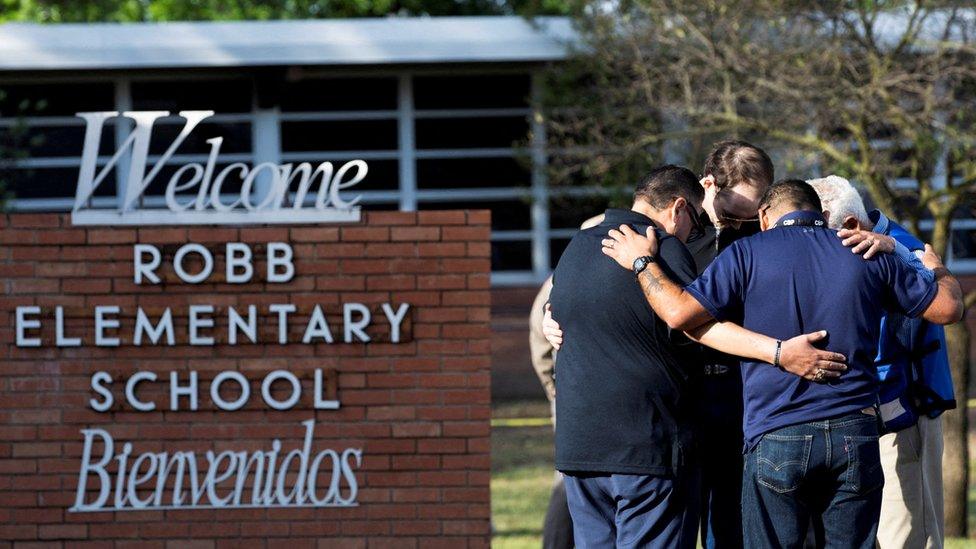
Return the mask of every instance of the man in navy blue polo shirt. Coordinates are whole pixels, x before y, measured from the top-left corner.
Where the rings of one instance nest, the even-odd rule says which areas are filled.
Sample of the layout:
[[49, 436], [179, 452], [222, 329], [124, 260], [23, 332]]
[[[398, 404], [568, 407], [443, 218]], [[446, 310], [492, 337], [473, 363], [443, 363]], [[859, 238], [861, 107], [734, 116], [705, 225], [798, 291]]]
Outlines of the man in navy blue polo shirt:
[[[683, 289], [672, 281], [653, 260], [658, 246], [652, 233], [646, 238], [625, 225], [609, 232], [603, 251], [627, 269], [639, 258], [648, 263], [637, 278], [646, 298], [659, 317], [673, 329], [689, 331], [714, 320], [740, 322], [743, 327], [784, 340], [816, 327], [829, 331], [828, 349], [846, 355], [849, 369], [843, 376], [828, 382], [810, 381], [757, 361], [741, 362], [744, 393], [744, 430], [747, 455], [743, 479], [743, 528], [747, 547], [785, 547], [801, 545], [812, 513], [822, 518], [828, 546], [873, 548], [877, 528], [883, 478], [878, 451], [878, 427], [873, 408], [877, 397], [877, 375], [873, 363], [884, 309], [942, 324], [959, 321], [963, 309], [959, 285], [930, 249], [921, 260], [936, 273], [934, 283], [895, 256], [883, 254], [868, 262], [851, 253], [826, 225], [816, 192], [803, 181], [787, 180], [771, 186], [759, 202], [761, 233], [738, 241], [723, 252], [695, 282]], [[778, 340], [770, 362], [778, 366], [780, 345]]]

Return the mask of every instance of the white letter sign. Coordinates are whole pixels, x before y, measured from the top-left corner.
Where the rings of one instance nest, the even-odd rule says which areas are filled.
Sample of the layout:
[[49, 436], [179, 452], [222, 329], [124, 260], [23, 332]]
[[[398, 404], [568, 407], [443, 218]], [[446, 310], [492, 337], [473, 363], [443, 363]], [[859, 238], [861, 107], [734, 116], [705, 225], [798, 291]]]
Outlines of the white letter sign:
[[[331, 162], [322, 162], [313, 171], [310, 163], [288, 164], [261, 163], [254, 167], [238, 162], [232, 163], [213, 175], [218, 162], [222, 138], [207, 139], [211, 149], [205, 164], [198, 162], [185, 163], [174, 172], [165, 188], [165, 200], [159, 207], [150, 208], [143, 205], [144, 192], [187, 138], [200, 123], [213, 115], [214, 111], [181, 111], [177, 114], [186, 121], [177, 136], [152, 166], [147, 166], [154, 125], [158, 119], [173, 116], [166, 111], [81, 112], [76, 115], [85, 120], [86, 129], [72, 218], [73, 225], [181, 225], [204, 224], [261, 224], [355, 222], [360, 220], [359, 196], [347, 200], [339, 193], [358, 184], [367, 174], [367, 164], [361, 160], [351, 160], [334, 171]], [[98, 154], [104, 126], [111, 118], [128, 118], [135, 122], [133, 129], [106, 164], [98, 171]], [[94, 208], [91, 199], [113, 169], [120, 169], [124, 155], [128, 158], [128, 172], [115, 208]], [[257, 174], [263, 170], [271, 182], [271, 192], [256, 205], [251, 197]], [[242, 182], [239, 194], [225, 193], [221, 186], [228, 177]], [[316, 174], [322, 175], [317, 195], [307, 203], [305, 198]], [[300, 174], [298, 188], [290, 188], [296, 174]]]

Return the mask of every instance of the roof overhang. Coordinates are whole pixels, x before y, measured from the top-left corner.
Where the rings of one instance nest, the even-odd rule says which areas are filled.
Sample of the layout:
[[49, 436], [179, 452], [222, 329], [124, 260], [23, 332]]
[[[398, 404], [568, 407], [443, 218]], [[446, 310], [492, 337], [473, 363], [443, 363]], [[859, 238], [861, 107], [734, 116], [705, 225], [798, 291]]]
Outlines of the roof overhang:
[[569, 18], [559, 17], [476, 16], [472, 17], [445, 17], [217, 22], [54, 24], [0, 24], [0, 71], [109, 70], [136, 69], [314, 65], [355, 65], [548, 62], [566, 58], [575, 36]]

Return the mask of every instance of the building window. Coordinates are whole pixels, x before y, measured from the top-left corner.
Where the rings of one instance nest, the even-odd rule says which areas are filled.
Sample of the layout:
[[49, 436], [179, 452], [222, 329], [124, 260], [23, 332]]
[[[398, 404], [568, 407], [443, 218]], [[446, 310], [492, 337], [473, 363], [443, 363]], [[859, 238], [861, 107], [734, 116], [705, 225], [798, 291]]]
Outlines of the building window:
[[530, 74], [485, 74], [483, 75], [452, 75], [418, 76], [413, 79], [414, 85], [415, 109], [474, 109], [514, 107], [523, 108], [529, 105], [531, 81]]
[[284, 85], [280, 105], [282, 112], [324, 112], [381, 110], [394, 111], [397, 107], [397, 79], [392, 77], [351, 77], [347, 78], [308, 78], [288, 81]]
[[416, 140], [418, 149], [457, 148], [510, 148], [525, 143], [528, 136], [529, 126], [525, 116], [510, 116], [494, 118], [483, 117], [473, 118], [437, 118], [416, 120]]
[[0, 89], [3, 97], [0, 101], [0, 118], [30, 117], [74, 117], [76, 112], [114, 110], [114, 85], [110, 82], [89, 83], [85, 82], [74, 83], [66, 82], [55, 85], [49, 84], [12, 84], [0, 83]]
[[[27, 199], [40, 199], [46, 202], [52, 197], [74, 197], [77, 180], [77, 171], [85, 130], [82, 119], [75, 117], [75, 112], [115, 110], [113, 83], [79, 82], [75, 83], [43, 84], [0, 83], [0, 143], [14, 152], [10, 169], [5, 170], [6, 191], [16, 198]], [[114, 126], [110, 124], [104, 129], [99, 154], [110, 155], [114, 150]], [[99, 194], [104, 194], [112, 190], [99, 188]]]
[[284, 121], [281, 126], [282, 150], [286, 152], [303, 151], [331, 152], [336, 151], [365, 151], [380, 150], [395, 151], [397, 147], [397, 120], [344, 120], [322, 121], [314, 120], [312, 121]]
[[417, 161], [417, 173], [418, 189], [457, 189], [515, 187], [528, 187], [531, 182], [531, 169], [524, 159], [509, 157], [507, 158], [457, 158], [421, 159]]
[[162, 110], [176, 112], [183, 110], [215, 110], [218, 114], [229, 113], [248, 113], [252, 111], [253, 93], [252, 79], [231, 78], [227, 79], [202, 79], [188, 78], [176, 80], [154, 80], [134, 81], [131, 85], [131, 101], [134, 110]]
[[491, 254], [492, 270], [502, 272], [512, 271], [521, 272], [531, 271], [533, 267], [532, 262], [532, 242], [527, 240], [521, 241], [493, 240], [491, 244]]

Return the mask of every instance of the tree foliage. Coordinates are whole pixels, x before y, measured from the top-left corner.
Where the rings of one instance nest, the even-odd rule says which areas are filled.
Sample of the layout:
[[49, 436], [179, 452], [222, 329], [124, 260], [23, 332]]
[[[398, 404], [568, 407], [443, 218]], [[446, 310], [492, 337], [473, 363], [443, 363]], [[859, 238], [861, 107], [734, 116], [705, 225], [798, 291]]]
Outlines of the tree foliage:
[[[946, 251], [950, 214], [969, 203], [976, 188], [976, 117], [971, 108], [976, 97], [976, 13], [970, 10], [875, 2], [822, 4], [779, 0], [699, 1], [642, 0], [618, 5], [611, 14], [604, 3], [594, 4], [578, 22], [585, 41], [571, 70], [555, 72], [549, 132], [558, 150], [557, 177], [583, 173], [591, 181], [616, 181], [634, 166], [651, 164], [666, 152], [690, 155], [713, 136], [744, 135], [790, 155], [792, 169], [845, 174], [864, 184], [876, 204], [917, 229], [919, 220], [934, 217], [939, 221], [931, 237], [938, 250]], [[893, 184], [900, 179], [916, 180], [917, 188], [903, 189]]]
[[12, 198], [12, 194], [7, 190], [10, 186], [11, 181], [18, 172], [12, 167], [15, 162], [26, 157], [28, 146], [39, 144], [40, 136], [30, 136], [22, 117], [32, 110], [41, 111], [46, 107], [44, 101], [21, 101], [14, 105], [4, 91], [0, 88], [0, 111], [7, 118], [5, 126], [0, 127], [0, 211], [4, 208], [7, 201]]
[[298, 19], [370, 17], [390, 15], [428, 15], [435, 16], [458, 15], [547, 14], [566, 13], [565, 3], [561, 0], [281, 0], [269, 2], [253, 0], [0, 0], [0, 20], [54, 23], [85, 22], [194, 21]]

